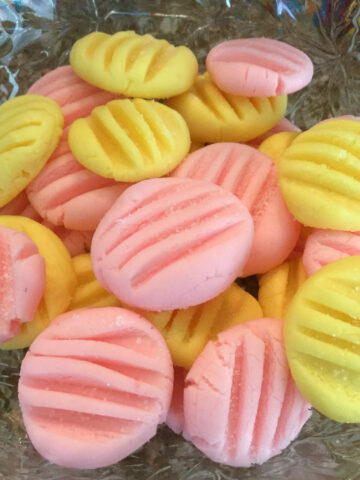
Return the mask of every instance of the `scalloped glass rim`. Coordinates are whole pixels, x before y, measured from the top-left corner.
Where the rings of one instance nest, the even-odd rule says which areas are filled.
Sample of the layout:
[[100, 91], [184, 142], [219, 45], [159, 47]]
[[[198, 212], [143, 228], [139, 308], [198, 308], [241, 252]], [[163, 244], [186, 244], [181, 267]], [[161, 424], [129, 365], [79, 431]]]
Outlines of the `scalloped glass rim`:
[[[74, 40], [95, 29], [111, 32], [123, 29], [135, 29], [140, 33], [148, 32], [178, 44], [184, 44], [196, 51], [202, 70], [208, 49], [221, 41], [242, 36], [265, 36], [284, 40], [300, 48], [310, 55], [315, 65], [315, 76], [310, 86], [289, 97], [288, 117], [303, 129], [325, 118], [342, 114], [360, 115], [360, 49], [358, 19], [360, 12], [359, 2], [344, 0], [276, 0], [272, 1], [248, 0], [80, 0], [76, 2], [68, 0], [0, 0], [0, 103], [11, 97], [25, 92], [34, 81], [50, 69], [67, 63], [69, 50]], [[250, 479], [327, 480], [338, 478], [359, 479], [360, 453], [360, 429], [358, 425], [336, 423], [314, 412], [298, 438], [281, 454], [262, 465], [248, 469], [236, 469], [214, 464], [188, 443], [165, 427], [161, 428], [157, 436], [134, 455], [114, 466], [94, 471], [67, 470], [50, 464], [40, 457], [31, 446], [24, 430], [17, 401], [16, 388], [22, 351], [0, 352], [0, 437], [2, 444], [0, 451], [0, 478], [11, 480], [39, 478], [51, 480], [80, 479], [117, 480], [121, 479], [192, 480]]]

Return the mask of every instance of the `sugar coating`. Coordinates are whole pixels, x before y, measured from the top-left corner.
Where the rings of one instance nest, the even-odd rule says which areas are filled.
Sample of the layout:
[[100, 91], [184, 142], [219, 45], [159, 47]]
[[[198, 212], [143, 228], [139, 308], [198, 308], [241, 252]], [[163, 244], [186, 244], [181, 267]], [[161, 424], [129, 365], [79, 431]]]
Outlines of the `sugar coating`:
[[309, 57], [303, 52], [286, 43], [267, 38], [245, 38], [232, 40], [221, 43], [210, 50], [206, 60], [206, 66], [209, 73], [218, 87], [229, 94], [253, 97], [285, 95], [304, 88], [311, 80], [313, 75], [313, 65]]
[[92, 469], [116, 463], [135, 451], [156, 434], [157, 426], [165, 421], [171, 398], [173, 383], [173, 370], [169, 353], [159, 332], [147, 321], [133, 312], [119, 308], [107, 307], [78, 310], [59, 316], [32, 344], [22, 363], [18, 390], [20, 405], [26, 429], [31, 441], [40, 454], [53, 463], [67, 467]]
[[282, 197], [278, 182], [277, 166], [270, 158], [250, 146], [232, 143], [219, 143], [204, 147], [189, 155], [185, 160], [171, 175], [176, 177], [197, 179], [214, 183], [231, 192], [239, 198], [248, 209], [254, 221], [254, 241], [248, 261], [241, 274], [245, 276], [265, 272], [282, 263], [288, 256], [294, 247], [299, 236], [301, 227], [290, 213]]
[[184, 413], [185, 421], [183, 435], [205, 454], [214, 461], [237, 467], [248, 467], [254, 464], [261, 464], [273, 456], [279, 454], [297, 435], [311, 414], [308, 402], [301, 396], [291, 376], [286, 358], [282, 335], [283, 323], [280, 319], [261, 318], [238, 325], [221, 333], [216, 341], [209, 342], [192, 367], [185, 380], [184, 401]]
[[39, 253], [37, 246], [26, 234], [20, 231], [2, 226], [0, 228], [0, 344], [17, 336], [21, 330], [21, 324], [33, 320], [36, 310], [43, 295], [45, 287], [45, 260]]
[[305, 246], [303, 257], [304, 265], [308, 276], [310, 276], [326, 265], [345, 257], [360, 255], [360, 232], [347, 232], [335, 230], [324, 230], [314, 229], [307, 239]]
[[128, 188], [119, 198], [100, 223], [93, 237], [91, 252], [94, 271], [101, 284], [126, 304], [149, 310], [170, 310], [187, 307], [203, 303], [224, 291], [240, 273], [249, 254], [253, 238], [253, 222], [246, 208], [235, 196], [213, 184], [182, 178], [163, 178], [143, 181]]

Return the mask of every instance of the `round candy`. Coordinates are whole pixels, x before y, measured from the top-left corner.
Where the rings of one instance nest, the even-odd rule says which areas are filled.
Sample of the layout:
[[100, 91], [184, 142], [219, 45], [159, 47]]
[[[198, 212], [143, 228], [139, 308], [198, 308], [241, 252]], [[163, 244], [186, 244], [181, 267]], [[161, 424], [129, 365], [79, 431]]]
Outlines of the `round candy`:
[[203, 303], [224, 291], [240, 274], [249, 254], [253, 238], [253, 222], [246, 208], [235, 196], [213, 184], [180, 178], [163, 178], [144, 181], [129, 187], [119, 198], [100, 223], [94, 235], [91, 252], [94, 271], [101, 284], [126, 304], [149, 310], [170, 310], [187, 307]]
[[64, 118], [64, 129], [77, 119], [88, 116], [95, 107], [106, 103], [118, 97], [118, 96], [91, 85], [77, 76], [69, 65], [61, 66], [49, 72], [43, 76], [32, 85], [27, 93], [41, 95], [52, 99], [57, 102], [61, 108]]
[[122, 306], [120, 301], [116, 297], [105, 290], [100, 284], [96, 278], [92, 268], [90, 254], [82, 254], [72, 258], [72, 262], [77, 278], [77, 285], [70, 305], [68, 310], [73, 310], [86, 307]]
[[287, 105], [287, 96], [274, 97], [252, 98], [229, 95], [218, 89], [207, 73], [197, 78], [193, 86], [186, 92], [167, 101], [167, 105], [180, 113], [187, 123], [193, 141], [209, 143], [222, 142], [246, 142], [262, 134], [274, 126], [284, 116]]
[[238, 325], [221, 333], [215, 342], [209, 342], [192, 367], [185, 380], [184, 401], [184, 413], [185, 421], [183, 435], [212, 460], [218, 462], [238, 467], [247, 467], [253, 464], [261, 464], [273, 456], [279, 454], [295, 438], [310, 415], [309, 405], [299, 393], [289, 371], [282, 336], [283, 322], [277, 319], [261, 318]]
[[295, 217], [305, 225], [320, 228], [326, 228], [350, 231], [360, 230], [360, 122], [352, 120], [337, 119], [319, 123], [309, 130], [298, 135], [291, 145], [285, 152], [280, 161], [279, 168], [280, 186], [288, 207]]
[[93, 32], [75, 42], [70, 53], [70, 63], [75, 72], [82, 78], [92, 84], [109, 91], [124, 94], [131, 97], [154, 98], [164, 98], [177, 95], [189, 89], [194, 81], [198, 71], [197, 59], [190, 49], [183, 46], [175, 47], [164, 40], [156, 39], [149, 34], [139, 35], [132, 31], [122, 31], [111, 35], [100, 32]]
[[324, 267], [308, 279], [297, 292], [289, 306], [285, 321], [284, 334], [288, 360], [295, 382], [306, 399], [323, 414], [338, 422], [360, 422], [360, 338], [359, 334], [360, 304], [359, 300], [360, 282], [360, 255], [339, 260]]
[[289, 131], [274, 134], [266, 139], [259, 145], [258, 150], [268, 156], [278, 165], [281, 158], [287, 148], [291, 145], [293, 141], [299, 134], [299, 132]]
[[174, 365], [189, 369], [208, 341], [214, 339], [219, 332], [237, 324], [252, 319], [262, 317], [262, 310], [257, 300], [237, 285], [233, 284], [221, 294], [205, 303], [200, 305], [179, 310], [155, 312], [139, 311], [139, 313], [153, 323], [163, 335], [172, 356]]
[[33, 342], [21, 365], [19, 385], [19, 400], [26, 429], [31, 441], [38, 452], [51, 462], [66, 467], [92, 469], [116, 463], [135, 451], [156, 434], [157, 426], [165, 421], [170, 402], [173, 383], [173, 370], [169, 353], [159, 332], [148, 322], [133, 312], [118, 308], [105, 308], [83, 309], [61, 315]]
[[78, 119], [72, 124], [69, 134], [69, 145], [76, 159], [87, 168], [104, 177], [126, 182], [134, 182], [148, 178], [163, 176], [168, 173], [180, 163], [188, 152], [190, 147], [190, 138], [188, 129], [184, 120], [177, 112], [158, 102], [140, 99], [130, 100], [113, 100], [104, 106], [95, 108], [88, 119]]
[[247, 143], [251, 146], [258, 148], [260, 144], [270, 137], [278, 133], [285, 132], [302, 132], [299, 128], [287, 119], [284, 117], [273, 127], [261, 135], [248, 142]]
[[351, 256], [360, 255], [360, 232], [347, 232], [335, 230], [322, 230], [314, 229], [314, 230], [307, 239], [305, 246], [303, 257], [304, 266], [308, 276], [311, 276], [324, 266], [337, 260]]
[[258, 299], [265, 317], [278, 318], [284, 319], [289, 304], [296, 292], [305, 281], [307, 277], [301, 257], [300, 258], [285, 262], [279, 266], [260, 276], [259, 281], [259, 286]]
[[184, 424], [184, 391], [185, 379], [188, 372], [184, 369], [180, 367], [174, 367], [174, 383], [172, 397], [170, 406], [166, 420], [167, 425], [173, 432], [177, 434], [181, 434], [183, 430]]
[[44, 258], [40, 256], [36, 244], [23, 232], [2, 226], [0, 226], [0, 344], [15, 337], [20, 333], [22, 324], [33, 320], [36, 310], [43, 295], [45, 287], [45, 263]]
[[46, 272], [46, 281], [44, 294], [36, 311], [34, 319], [21, 325], [21, 331], [17, 336], [1, 345], [0, 349], [12, 349], [28, 347], [40, 332], [46, 328], [53, 319], [58, 315], [66, 311], [70, 303], [76, 284], [76, 276], [72, 265], [70, 256], [62, 242], [52, 231], [37, 222], [27, 218], [18, 216], [10, 216], [0, 215], [0, 226], [3, 226], [24, 232], [37, 246], [40, 254], [45, 260]]
[[0, 207], [4, 206], [20, 193], [40, 171], [56, 147], [62, 133], [63, 123], [63, 117], [60, 107], [51, 99], [36, 95], [23, 95], [7, 101], [0, 106]]
[[273, 96], [288, 94], [304, 88], [311, 81], [313, 74], [313, 65], [310, 59], [306, 54], [286, 43], [267, 38], [243, 38], [222, 42], [210, 50], [206, 60], [206, 67], [213, 80], [220, 89], [232, 95], [241, 95], [250, 97]]
[[282, 197], [278, 182], [278, 176], [277, 167], [271, 159], [262, 153], [246, 145], [230, 143], [218, 143], [203, 148], [189, 155], [183, 163], [173, 172], [171, 176], [192, 178], [212, 182], [231, 192], [239, 198], [248, 209], [254, 221], [254, 241], [250, 255], [242, 274], [244, 276], [265, 272], [280, 264], [286, 259], [293, 249], [299, 236], [301, 226], [290, 213]]
[[61, 155], [49, 162], [27, 188], [26, 192], [30, 202], [37, 212], [46, 220], [56, 226], [63, 226], [67, 229], [79, 231], [94, 231], [99, 222], [121, 193], [127, 188], [128, 184], [116, 182], [112, 179], [104, 178], [84, 168], [71, 153]]

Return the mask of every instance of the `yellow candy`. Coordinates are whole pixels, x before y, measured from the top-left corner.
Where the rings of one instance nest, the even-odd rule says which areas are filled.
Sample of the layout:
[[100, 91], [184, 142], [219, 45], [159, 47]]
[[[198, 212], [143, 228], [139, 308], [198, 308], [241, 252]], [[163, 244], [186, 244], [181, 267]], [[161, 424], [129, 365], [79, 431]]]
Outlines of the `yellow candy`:
[[291, 145], [293, 141], [299, 134], [299, 132], [291, 131], [286, 132], [281, 132], [273, 135], [264, 140], [258, 148], [258, 150], [262, 152], [271, 158], [272, 158], [275, 163], [278, 164], [282, 155], [283, 155], [286, 149]]
[[353, 231], [360, 230], [360, 122], [350, 120], [336, 119], [321, 123], [300, 134], [285, 152], [280, 161], [279, 168], [280, 185], [283, 195], [290, 210], [296, 218], [306, 225], [314, 227]]
[[291, 372], [298, 387], [306, 399], [318, 410], [325, 415], [339, 422], [360, 422], [360, 416], [360, 256], [345, 258], [325, 266], [305, 282], [296, 294], [289, 307], [285, 321], [285, 343]]
[[192, 141], [190, 147], [189, 153], [191, 153], [199, 149], [204, 147], [206, 145], [202, 142], [200, 142]]
[[211, 80], [207, 73], [198, 77], [191, 89], [183, 94], [168, 100], [167, 105], [176, 110], [183, 116], [189, 127], [191, 139], [195, 141], [212, 143], [225, 141], [232, 142], [246, 142], [262, 134], [274, 126], [285, 114], [287, 103], [287, 96], [271, 97], [249, 98], [227, 94], [219, 90]]
[[32, 342], [49, 324], [58, 315], [66, 311], [71, 301], [76, 285], [76, 278], [69, 253], [57, 235], [39, 223], [30, 219], [19, 216], [0, 216], [0, 225], [18, 230], [27, 234], [34, 242], [37, 246], [46, 263], [46, 281], [45, 292], [36, 312], [35, 317], [31, 322], [22, 324], [21, 333], [11, 340], [0, 345], [0, 349], [14, 349], [28, 347]]
[[56, 147], [61, 135], [64, 121], [62, 111], [56, 102], [48, 98], [36, 95], [23, 95], [7, 101], [0, 106], [0, 207], [4, 206], [22, 191], [40, 171]]
[[104, 106], [95, 107], [88, 119], [78, 119], [71, 125], [69, 133], [69, 145], [74, 155], [85, 167], [102, 176], [126, 182], [134, 182], [155, 177], [160, 177], [168, 173], [180, 163], [188, 152], [190, 147], [190, 138], [188, 129], [184, 120], [178, 113], [159, 102], [139, 99], [131, 100], [124, 99], [111, 101]]
[[264, 317], [277, 318], [284, 319], [288, 305], [299, 288], [306, 280], [306, 275], [302, 260], [301, 258], [288, 261], [259, 277], [259, 288], [258, 299], [263, 311]]
[[182, 310], [155, 312], [137, 311], [155, 325], [163, 335], [170, 351], [175, 365], [189, 369], [208, 341], [216, 338], [219, 332], [237, 324], [252, 319], [262, 317], [262, 311], [258, 301], [241, 288], [234, 284], [219, 296], [201, 305]]
[[131, 97], [154, 98], [164, 98], [180, 94], [189, 89], [196, 77], [198, 70], [198, 65], [196, 57], [188, 48], [183, 46], [175, 47], [164, 40], [155, 39], [149, 34], [141, 36], [132, 31], [123, 31], [111, 35], [100, 32], [94, 32], [82, 38], [75, 43], [70, 54], [70, 63], [75, 72], [82, 78], [92, 84], [109, 91], [116, 93], [122, 93]]
[[73, 257], [72, 260], [73, 265], [77, 278], [77, 286], [71, 303], [68, 310], [72, 310], [87, 307], [121, 306], [121, 302], [114, 296], [104, 289], [97, 280], [92, 268], [90, 254], [84, 254]]

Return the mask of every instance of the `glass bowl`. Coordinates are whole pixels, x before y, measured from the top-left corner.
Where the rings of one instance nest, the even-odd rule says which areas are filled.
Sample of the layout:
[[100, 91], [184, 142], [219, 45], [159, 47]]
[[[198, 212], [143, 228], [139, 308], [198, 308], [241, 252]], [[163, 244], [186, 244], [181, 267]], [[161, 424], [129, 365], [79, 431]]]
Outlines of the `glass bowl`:
[[[68, 63], [69, 50], [76, 39], [94, 30], [112, 33], [119, 30], [133, 29], [140, 33], [150, 33], [174, 43], [187, 45], [196, 53], [203, 71], [207, 51], [220, 41], [249, 36], [265, 36], [283, 40], [305, 51], [313, 60], [315, 67], [314, 79], [308, 87], [289, 97], [288, 117], [302, 129], [307, 128], [322, 119], [342, 114], [360, 115], [360, 48], [358, 18], [360, 13], [359, 1], [337, 0], [279, 0], [275, 1], [245, 0], [115, 0], [0, 0], [0, 103], [18, 94], [25, 93], [30, 85], [43, 74], [57, 66]], [[17, 399], [17, 384], [19, 367], [24, 351], [0, 352], [0, 479], [83, 480], [87, 479], [108, 480], [228, 480], [232, 479], [301, 480], [360, 479], [360, 427], [353, 424], [339, 424], [323, 417], [315, 411], [297, 439], [281, 454], [262, 465], [247, 469], [236, 469], [216, 464], [205, 458], [197, 449], [164, 426], [160, 428], [156, 437], [135, 454], [113, 467], [89, 471], [64, 469], [47, 463], [31, 446], [23, 427]]]

